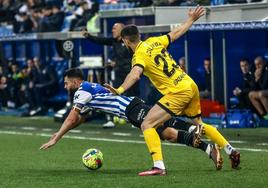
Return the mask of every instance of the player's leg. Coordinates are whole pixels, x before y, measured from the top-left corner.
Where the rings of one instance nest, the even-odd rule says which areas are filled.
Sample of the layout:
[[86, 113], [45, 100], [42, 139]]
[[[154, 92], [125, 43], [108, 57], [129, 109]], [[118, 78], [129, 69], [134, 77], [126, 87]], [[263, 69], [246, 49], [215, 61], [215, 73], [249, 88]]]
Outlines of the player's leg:
[[262, 104], [265, 110], [265, 115], [263, 117], [264, 119], [268, 119], [268, 90], [263, 90], [259, 91], [259, 97]]
[[236, 168], [239, 166], [240, 160], [240, 153], [220, 134], [216, 128], [208, 124], [202, 122], [201, 116], [197, 116], [198, 113], [201, 112], [199, 92], [198, 87], [194, 84], [192, 88], [194, 94], [192, 100], [184, 111], [185, 115], [186, 115], [193, 118], [193, 121], [195, 125], [201, 124], [202, 125], [202, 129], [204, 134], [221, 148], [224, 148], [224, 150], [229, 156], [231, 160], [232, 168]]
[[265, 112], [263, 107], [260, 101], [259, 94], [259, 92], [257, 91], [250, 91], [249, 94], [249, 98], [252, 104], [260, 115], [262, 116], [265, 115]]
[[196, 128], [196, 124], [195, 126], [192, 122], [187, 121], [177, 118], [174, 117], [172, 118], [168, 121], [167, 120], [168, 126], [169, 127], [171, 127], [178, 130], [178, 129], [183, 130], [187, 132], [191, 132]]
[[[189, 131], [189, 129], [196, 128], [196, 126], [191, 123], [178, 119], [172, 118], [171, 119], [165, 122], [163, 126], [159, 126], [156, 130], [162, 140], [167, 140], [170, 142], [184, 144], [191, 146], [193, 146], [194, 140], [196, 139], [194, 134]], [[126, 115], [128, 119], [129, 122], [138, 128], [140, 128], [141, 125], [143, 120], [151, 108], [151, 107], [145, 104], [144, 102], [137, 98], [135, 98], [133, 102], [127, 107], [127, 111]], [[210, 150], [209, 144], [206, 143], [202, 141], [201, 140], [199, 149], [203, 150], [205, 152], [209, 155], [211, 153]], [[183, 129], [179, 131], [180, 136], [178, 138], [178, 129]]]
[[163, 160], [161, 145], [160, 138], [157, 132], [156, 131], [157, 126], [163, 125], [163, 123], [171, 118], [171, 115], [166, 111], [158, 105], [156, 103], [150, 110], [144, 120], [141, 126], [141, 128], [143, 132], [144, 138], [150, 153], [151, 153], [154, 164], [153, 169], [148, 171], [141, 172], [139, 175], [141, 176], [154, 175], [165, 175], [165, 168]]
[[[204, 123], [201, 121], [202, 126], [203, 124], [203, 129], [204, 135], [215, 143], [219, 145], [219, 147], [224, 149], [224, 151], [228, 154], [231, 161], [231, 164], [232, 168], [237, 169], [239, 169], [240, 159], [240, 152], [230, 144], [216, 128], [208, 124]], [[200, 123], [200, 120], [199, 121]]]
[[[170, 142], [184, 144], [188, 145], [193, 147], [194, 140], [196, 139], [194, 134], [188, 129], [196, 128], [196, 126], [191, 123], [183, 121], [183, 120], [172, 118], [164, 123], [164, 125], [159, 127], [156, 129], [161, 139], [166, 140]], [[142, 122], [145, 117], [151, 108], [151, 107], [145, 104], [144, 102], [137, 98], [135, 98], [133, 102], [127, 107], [127, 111], [126, 115], [131, 124], [132, 124], [138, 128], [140, 128]], [[221, 169], [222, 165], [222, 159], [220, 155], [219, 149], [213, 144], [207, 144], [206, 142], [200, 141], [200, 143], [198, 149], [200, 149], [208, 154], [208, 155], [213, 161], [215, 165], [217, 170]], [[179, 131], [179, 137], [178, 135], [178, 131], [176, 130], [180, 128], [184, 129]]]
[[[194, 132], [189, 132], [181, 130], [177, 130], [173, 128], [169, 127], [167, 127], [166, 128], [164, 124], [164, 130], [158, 129], [157, 130], [157, 131], [162, 139], [174, 143], [184, 144], [191, 147], [195, 148], [194, 146], [194, 142], [195, 136]], [[219, 170], [222, 168], [223, 164], [223, 160], [220, 154], [219, 148], [218, 148], [216, 144], [209, 144], [201, 140], [197, 148], [205, 152], [213, 161], [217, 170]]]

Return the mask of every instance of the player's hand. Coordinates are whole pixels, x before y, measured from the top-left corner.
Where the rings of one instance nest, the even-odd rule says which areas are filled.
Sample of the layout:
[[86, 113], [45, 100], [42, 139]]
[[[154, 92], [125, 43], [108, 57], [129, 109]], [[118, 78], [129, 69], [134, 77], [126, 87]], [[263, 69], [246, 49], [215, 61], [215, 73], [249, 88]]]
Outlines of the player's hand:
[[104, 87], [110, 91], [112, 93], [118, 95], [118, 93], [116, 89], [110, 85], [106, 83], [105, 82]]
[[189, 18], [193, 20], [194, 21], [198, 20], [198, 19], [204, 15], [206, 11], [204, 7], [198, 5], [194, 10], [190, 9], [189, 10], [188, 14]]
[[57, 140], [55, 138], [57, 134], [58, 133], [56, 133], [52, 135], [49, 141], [49, 142], [46, 143], [42, 145], [39, 149], [43, 149], [43, 150], [47, 149], [51, 147], [57, 143]]
[[85, 29], [83, 30], [82, 31], [82, 35], [86, 38], [90, 36], [90, 33]]

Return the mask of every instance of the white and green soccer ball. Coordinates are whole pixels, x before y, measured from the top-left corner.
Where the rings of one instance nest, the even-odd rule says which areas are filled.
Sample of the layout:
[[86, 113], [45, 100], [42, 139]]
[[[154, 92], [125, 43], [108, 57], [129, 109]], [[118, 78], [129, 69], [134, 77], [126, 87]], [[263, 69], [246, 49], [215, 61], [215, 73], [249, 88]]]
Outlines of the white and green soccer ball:
[[103, 164], [103, 155], [101, 151], [97, 149], [92, 148], [87, 150], [86, 150], [83, 155], [82, 157], [82, 161], [85, 167], [86, 167], [91, 170], [96, 170], [100, 168]]
[[114, 116], [113, 119], [113, 121], [115, 124], [124, 125], [126, 124], [126, 120], [122, 118], [117, 117], [119, 116]]

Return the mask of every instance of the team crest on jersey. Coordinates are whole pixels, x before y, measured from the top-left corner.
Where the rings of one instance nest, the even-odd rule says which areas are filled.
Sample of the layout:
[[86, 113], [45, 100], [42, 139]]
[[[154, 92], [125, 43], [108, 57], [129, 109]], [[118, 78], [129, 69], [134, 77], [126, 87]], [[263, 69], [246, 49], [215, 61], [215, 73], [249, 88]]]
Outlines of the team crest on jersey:
[[74, 97], [75, 100], [79, 98], [80, 94], [76, 94]]

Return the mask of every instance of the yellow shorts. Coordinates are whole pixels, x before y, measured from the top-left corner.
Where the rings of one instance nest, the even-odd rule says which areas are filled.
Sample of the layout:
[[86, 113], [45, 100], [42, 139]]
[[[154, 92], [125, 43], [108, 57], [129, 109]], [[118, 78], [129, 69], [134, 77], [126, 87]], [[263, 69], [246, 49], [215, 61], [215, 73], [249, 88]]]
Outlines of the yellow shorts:
[[197, 85], [196, 85], [193, 80], [192, 82], [185, 84], [187, 83], [181, 84], [182, 85], [178, 88], [178, 92], [174, 93], [169, 93], [165, 95], [159, 100], [157, 104], [172, 115], [180, 116], [184, 115], [188, 117], [193, 118], [200, 116], [201, 114], [200, 100], [199, 91]]

